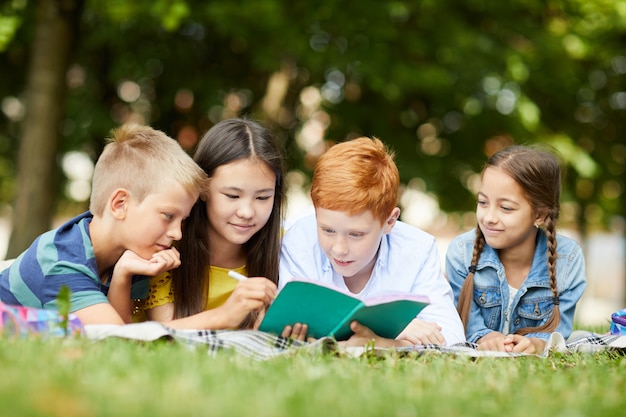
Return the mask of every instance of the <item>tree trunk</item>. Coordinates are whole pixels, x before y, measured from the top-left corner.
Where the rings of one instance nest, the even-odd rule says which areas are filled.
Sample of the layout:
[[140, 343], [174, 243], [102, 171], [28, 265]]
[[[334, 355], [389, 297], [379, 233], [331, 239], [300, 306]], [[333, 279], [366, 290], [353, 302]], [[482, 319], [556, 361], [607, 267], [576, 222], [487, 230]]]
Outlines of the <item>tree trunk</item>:
[[56, 195], [56, 181], [58, 177], [57, 159], [60, 142], [60, 133], [59, 129], [63, 116], [66, 88], [66, 75], [76, 38], [78, 24], [85, 0], [37, 0], [35, 30], [31, 53], [26, 91], [26, 114], [22, 127], [22, 133], [18, 158], [18, 193], [14, 204], [13, 219], [13, 227], [6, 258], [14, 258], [33, 242], [38, 235], [50, 228]]

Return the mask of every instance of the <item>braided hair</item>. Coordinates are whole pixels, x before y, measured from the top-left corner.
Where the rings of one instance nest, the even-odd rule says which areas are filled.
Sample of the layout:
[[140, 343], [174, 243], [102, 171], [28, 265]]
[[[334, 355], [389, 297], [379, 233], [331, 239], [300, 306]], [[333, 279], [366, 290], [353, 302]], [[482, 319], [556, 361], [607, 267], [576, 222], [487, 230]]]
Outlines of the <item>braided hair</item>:
[[[515, 180], [524, 191], [529, 202], [534, 210], [541, 213], [545, 213], [544, 229], [547, 239], [547, 258], [550, 286], [553, 296], [554, 309], [551, 316], [543, 325], [536, 327], [527, 327], [516, 330], [516, 334], [524, 335], [535, 332], [551, 332], [557, 327], [560, 321], [559, 298], [556, 274], [557, 244], [556, 235], [556, 225], [560, 209], [561, 173], [559, 160], [553, 153], [528, 146], [515, 145], [501, 150], [489, 158], [483, 172], [489, 167], [498, 167], [503, 170]], [[476, 235], [471, 263], [468, 274], [461, 289], [457, 309], [466, 328], [471, 307], [474, 283], [473, 279], [480, 256], [486, 243], [482, 230], [477, 225]]]

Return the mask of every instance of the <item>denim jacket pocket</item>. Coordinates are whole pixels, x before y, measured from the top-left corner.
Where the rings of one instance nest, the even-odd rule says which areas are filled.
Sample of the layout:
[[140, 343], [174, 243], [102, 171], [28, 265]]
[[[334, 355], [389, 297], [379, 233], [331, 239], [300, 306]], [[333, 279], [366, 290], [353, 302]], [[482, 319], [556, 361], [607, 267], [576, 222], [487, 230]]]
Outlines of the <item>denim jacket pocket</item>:
[[552, 314], [554, 307], [552, 297], [542, 297], [540, 298], [534, 297], [527, 300], [521, 300], [517, 310], [519, 317], [512, 324], [515, 329], [527, 327], [535, 327], [544, 323]]
[[500, 320], [502, 312], [502, 297], [500, 289], [498, 287], [490, 286], [486, 287], [480, 286], [474, 286], [474, 302], [479, 306], [486, 326], [493, 330], [498, 330], [500, 325]]

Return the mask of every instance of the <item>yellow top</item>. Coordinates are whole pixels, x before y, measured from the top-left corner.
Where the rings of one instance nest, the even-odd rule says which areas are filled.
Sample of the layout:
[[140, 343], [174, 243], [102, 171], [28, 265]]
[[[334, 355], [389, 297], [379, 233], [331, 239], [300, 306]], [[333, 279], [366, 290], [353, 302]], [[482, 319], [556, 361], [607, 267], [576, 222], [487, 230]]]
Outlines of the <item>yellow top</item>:
[[[145, 310], [151, 309], [159, 306], [174, 302], [174, 296], [172, 286], [172, 278], [170, 272], [166, 272], [150, 279], [150, 288], [147, 298], [140, 301], [134, 315], [134, 321], [145, 321]], [[209, 273], [210, 277], [208, 292], [208, 298], [204, 310], [209, 310], [223, 305], [228, 298], [232, 293], [238, 282], [227, 274], [230, 269], [213, 266], [210, 266], [205, 275], [205, 280], [209, 280]], [[233, 270], [246, 276], [246, 265]]]

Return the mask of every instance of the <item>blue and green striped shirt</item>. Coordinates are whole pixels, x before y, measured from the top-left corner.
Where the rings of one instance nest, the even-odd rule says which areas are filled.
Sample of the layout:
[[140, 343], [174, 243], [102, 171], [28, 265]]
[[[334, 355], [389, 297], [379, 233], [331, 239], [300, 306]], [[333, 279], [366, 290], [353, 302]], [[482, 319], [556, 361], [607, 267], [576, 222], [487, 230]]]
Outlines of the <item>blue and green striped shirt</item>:
[[[20, 305], [38, 308], [57, 309], [57, 296], [62, 286], [68, 286], [71, 292], [71, 313], [98, 303], [107, 302], [108, 285], [102, 284], [100, 280], [93, 246], [89, 232], [89, 224], [94, 216], [88, 211], [63, 224], [58, 228], [47, 232], [38, 237], [28, 249], [19, 256], [11, 266], [0, 273], [0, 300], [7, 304]], [[142, 276], [135, 276], [132, 281], [131, 298], [146, 298], [150, 279]]]

